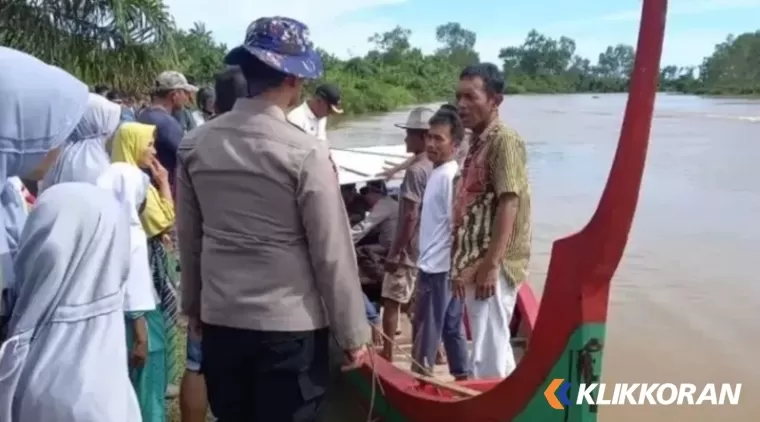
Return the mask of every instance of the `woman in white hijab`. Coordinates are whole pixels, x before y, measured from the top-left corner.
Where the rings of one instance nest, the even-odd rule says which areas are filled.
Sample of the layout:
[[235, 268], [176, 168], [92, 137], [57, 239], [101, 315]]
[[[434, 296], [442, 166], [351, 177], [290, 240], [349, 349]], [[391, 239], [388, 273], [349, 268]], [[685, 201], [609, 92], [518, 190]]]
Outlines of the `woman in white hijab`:
[[130, 241], [129, 225], [118, 202], [94, 185], [83, 183], [63, 183], [50, 188], [42, 194], [28, 218], [20, 239], [15, 265], [18, 297], [10, 323], [9, 337], [0, 350], [0, 422], [141, 422], [137, 399], [129, 380], [126, 363], [123, 287], [128, 277]]
[[106, 150], [106, 145], [120, 124], [121, 112], [121, 107], [102, 96], [89, 93], [87, 110], [72, 133], [64, 144], [55, 164], [47, 173], [41, 184], [40, 189], [48, 188], [58, 183], [67, 182], [84, 182], [95, 183], [98, 177], [110, 164], [110, 158]]
[[61, 69], [49, 65], [25, 53], [5, 47], [0, 47], [0, 228], [4, 228], [4, 236], [0, 236], [0, 289], [4, 299], [0, 305], [0, 317], [9, 315], [14, 296], [12, 287], [14, 283], [13, 260], [17, 247], [17, 242], [26, 217], [24, 199], [12, 185], [8, 183], [8, 178], [14, 176], [28, 177], [37, 180], [46, 172], [55, 155], [51, 153], [68, 137], [82, 117], [87, 107], [88, 87], [76, 78]]
[[127, 326], [126, 343], [130, 354], [129, 361], [130, 377], [137, 393], [144, 422], [151, 420], [151, 409], [158, 408], [160, 412], [159, 418], [164, 417], [164, 401], [165, 383], [161, 383], [156, 394], [144, 394], [145, 390], [154, 387], [143, 374], [157, 371], [162, 378], [166, 378], [166, 372], [164, 368], [165, 354], [164, 324], [161, 312], [156, 310], [156, 305], [160, 301], [153, 285], [149, 263], [147, 237], [140, 220], [139, 213], [145, 202], [150, 181], [147, 175], [137, 167], [126, 163], [113, 163], [97, 179], [96, 185], [112, 192], [121, 204], [130, 222], [130, 241], [131, 245], [129, 274], [125, 289], [125, 305]]

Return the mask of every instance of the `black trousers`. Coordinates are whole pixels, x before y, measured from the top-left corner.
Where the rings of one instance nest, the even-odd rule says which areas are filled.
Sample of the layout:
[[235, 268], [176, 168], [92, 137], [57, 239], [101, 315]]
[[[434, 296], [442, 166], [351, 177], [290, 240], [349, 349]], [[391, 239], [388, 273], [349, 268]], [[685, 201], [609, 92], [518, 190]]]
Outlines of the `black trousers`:
[[327, 328], [312, 331], [286, 332], [257, 331], [203, 324], [202, 349], [202, 369], [206, 382], [209, 405], [218, 422], [313, 422], [324, 397], [329, 380], [329, 332]]

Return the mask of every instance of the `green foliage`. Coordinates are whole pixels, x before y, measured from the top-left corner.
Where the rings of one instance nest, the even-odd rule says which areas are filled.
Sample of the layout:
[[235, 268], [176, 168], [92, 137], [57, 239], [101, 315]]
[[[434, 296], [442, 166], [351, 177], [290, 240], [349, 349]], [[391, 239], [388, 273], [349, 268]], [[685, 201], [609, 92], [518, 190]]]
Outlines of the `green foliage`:
[[[555, 40], [532, 30], [521, 46], [503, 48], [500, 53], [504, 70], [508, 76], [508, 93], [561, 93], [584, 92], [625, 92], [628, 86], [629, 76], [633, 68], [635, 54], [633, 46], [620, 44], [609, 47], [599, 55], [596, 64], [592, 65], [590, 61], [575, 54], [575, 41], [566, 37]], [[697, 67], [679, 67], [670, 65], [662, 68], [660, 74], [660, 90], [665, 91], [698, 94], [721, 95], [760, 95], [760, 31], [743, 34], [737, 37], [729, 36], [725, 42], [717, 45], [713, 54], [705, 58], [697, 73]]]
[[622, 92], [627, 88], [629, 71], [633, 68], [634, 52], [632, 47], [621, 44], [609, 47], [599, 55], [597, 65], [592, 65], [590, 60], [576, 55], [576, 41], [564, 36], [556, 40], [539, 33], [535, 30], [531, 30], [522, 45], [503, 48], [498, 56], [503, 60], [502, 65], [508, 79], [508, 93], [561, 93], [584, 92]]
[[202, 23], [195, 23], [193, 28], [188, 31], [180, 30], [173, 33], [174, 38], [175, 56], [177, 60], [174, 68], [182, 72], [189, 78], [199, 83], [211, 83], [215, 74], [219, 71], [222, 62], [227, 51], [227, 47], [223, 44], [218, 44], [213, 40], [211, 32], [207, 30]]
[[[376, 47], [364, 57], [356, 57], [343, 61], [323, 51], [323, 59], [326, 67], [325, 80], [335, 83], [341, 87], [345, 111], [351, 114], [388, 111], [403, 105], [433, 101], [452, 97], [456, 79], [461, 68], [457, 61], [461, 59], [462, 48], [452, 44], [458, 40], [455, 36], [450, 43], [435, 55], [425, 55], [418, 49], [412, 48], [409, 42], [410, 31], [399, 26], [387, 32], [375, 35], [369, 39]], [[461, 26], [454, 29], [461, 31]]]
[[753, 33], [745, 33], [736, 37], [729, 35], [724, 43], [716, 45], [714, 53], [709, 57], [705, 58], [700, 68], [698, 80], [686, 79], [687, 82], [693, 83], [690, 91], [695, 92], [716, 95], [760, 95], [760, 30]]
[[[199, 22], [190, 30], [177, 29], [162, 0], [5, 0], [0, 7], [0, 44], [28, 52], [47, 62], [63, 67], [91, 85], [102, 83], [130, 93], [147, 92], [156, 74], [169, 69], [183, 72], [199, 85], [212, 84], [213, 74], [220, 69], [227, 47], [214, 41], [211, 33]], [[400, 27], [370, 37], [375, 47], [364, 56], [343, 60], [321, 50], [326, 71], [324, 79], [338, 84], [343, 92], [344, 109], [350, 114], [387, 111], [404, 105], [452, 98], [458, 75], [464, 66], [480, 61], [475, 48], [477, 35], [454, 21], [436, 27], [436, 37], [441, 46], [432, 54], [424, 54], [410, 43], [411, 30]], [[567, 37], [552, 39], [532, 29], [522, 45], [502, 48], [499, 55], [508, 80], [507, 93], [622, 92], [626, 90], [634, 59], [634, 47], [621, 44], [609, 47], [599, 55], [595, 63], [577, 55], [575, 41]], [[661, 89], [668, 91], [711, 94], [760, 94], [760, 31], [729, 38], [716, 47], [714, 54], [704, 60], [697, 77], [695, 68], [664, 67], [661, 72]]]
[[173, 51], [173, 22], [162, 0], [36, 0], [5, 0], [0, 3], [0, 45], [6, 46], [27, 52], [47, 62], [64, 68], [87, 82], [108, 82], [116, 86], [132, 87], [145, 86], [159, 69], [171, 59], [155, 53], [159, 50]]

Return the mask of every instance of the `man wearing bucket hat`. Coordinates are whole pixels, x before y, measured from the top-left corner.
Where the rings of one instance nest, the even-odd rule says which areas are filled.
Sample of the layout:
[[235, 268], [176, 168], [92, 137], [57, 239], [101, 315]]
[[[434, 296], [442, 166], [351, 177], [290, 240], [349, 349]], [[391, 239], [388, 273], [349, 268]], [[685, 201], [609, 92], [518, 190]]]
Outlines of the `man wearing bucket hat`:
[[408, 152], [418, 157], [406, 170], [399, 192], [399, 207], [396, 234], [386, 260], [386, 273], [383, 281], [381, 294], [383, 298], [383, 329], [386, 339], [383, 346], [383, 356], [390, 361], [393, 356], [393, 344], [390, 340], [394, 338], [398, 325], [399, 315], [403, 305], [407, 309], [411, 299], [417, 274], [417, 260], [419, 253], [417, 238], [419, 227], [419, 212], [428, 176], [432, 169], [432, 164], [427, 158], [425, 152], [425, 140], [430, 118], [434, 115], [434, 111], [425, 107], [418, 107], [410, 111], [405, 124], [395, 124], [406, 131], [405, 143]]
[[313, 421], [329, 381], [328, 351], [330, 336], [335, 338], [353, 367], [362, 363], [370, 336], [346, 212], [330, 161], [328, 148], [286, 120], [286, 112], [299, 103], [303, 82], [322, 75], [322, 62], [309, 40], [307, 27], [299, 21], [282, 17], [256, 19], [248, 28], [244, 44], [232, 50], [225, 59], [227, 65], [239, 65], [248, 85], [250, 97], [237, 99], [232, 110], [190, 132], [180, 145], [177, 184], [177, 226], [182, 272], [182, 306], [197, 334], [202, 334], [202, 366], [211, 412], [221, 421]]

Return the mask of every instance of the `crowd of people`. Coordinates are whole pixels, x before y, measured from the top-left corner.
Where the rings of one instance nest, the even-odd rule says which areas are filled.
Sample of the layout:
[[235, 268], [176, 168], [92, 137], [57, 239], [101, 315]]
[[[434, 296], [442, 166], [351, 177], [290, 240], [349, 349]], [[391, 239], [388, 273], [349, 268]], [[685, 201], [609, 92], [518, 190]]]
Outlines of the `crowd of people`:
[[[443, 341], [451, 374], [458, 379], [505, 377], [514, 367], [509, 325], [520, 283], [526, 278], [530, 249], [530, 198], [524, 141], [498, 118], [505, 82], [496, 65], [474, 64], [461, 71], [455, 104], [413, 109], [404, 125], [406, 147], [413, 157], [387, 174], [405, 170], [398, 198], [390, 198], [384, 183], [368, 183], [363, 192], [367, 212], [350, 218], [327, 140], [326, 117], [342, 113], [339, 87], [323, 83], [307, 101], [300, 100], [306, 82], [322, 77], [322, 63], [303, 23], [284, 17], [256, 19], [247, 29], [244, 43], [229, 52], [212, 88], [199, 89], [177, 71], [158, 74], [148, 103], [140, 105], [101, 85], [94, 92], [70, 74], [19, 51], [0, 47], [0, 62], [15, 63], [0, 70], [0, 176], [6, 181], [2, 190], [2, 306], [0, 310], [0, 422], [165, 422], [165, 398], [179, 394], [183, 422], [204, 421], [209, 407], [217, 421], [314, 421], [330, 379], [329, 352], [331, 341], [343, 350], [346, 370], [366, 364], [371, 342], [384, 343], [380, 355], [391, 361], [401, 313], [412, 318], [414, 371], [429, 373]], [[381, 315], [362, 290], [360, 272], [381, 284]], [[185, 370], [179, 388], [177, 353], [181, 329], [187, 333]], [[472, 351], [463, 334], [463, 314], [466, 307], [470, 322]], [[360, 245], [372, 231], [377, 233], [377, 243]], [[463, 144], [466, 129], [471, 132], [466, 149]], [[197, 111], [188, 107], [195, 96]]]

